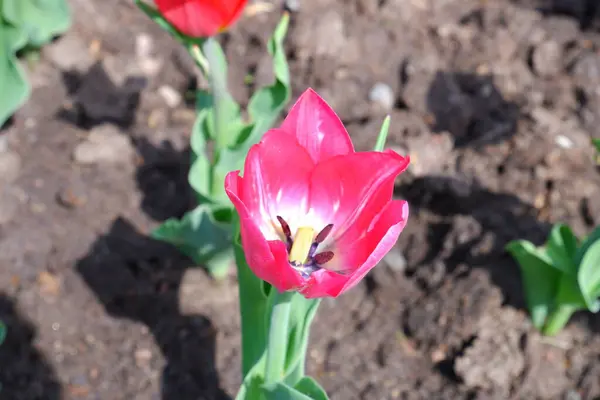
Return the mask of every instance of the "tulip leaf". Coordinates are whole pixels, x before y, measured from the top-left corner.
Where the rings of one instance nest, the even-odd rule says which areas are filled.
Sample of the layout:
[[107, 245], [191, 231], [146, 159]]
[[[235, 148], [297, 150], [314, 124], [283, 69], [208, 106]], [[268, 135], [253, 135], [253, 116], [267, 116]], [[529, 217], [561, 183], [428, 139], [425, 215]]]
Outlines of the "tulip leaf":
[[579, 266], [581, 263], [584, 256], [590, 247], [596, 242], [600, 239], [600, 225], [586, 237], [583, 240], [582, 244], [578, 249], [575, 256], [575, 264]]
[[65, 0], [4, 0], [0, 2], [1, 9], [0, 14], [6, 22], [22, 31], [26, 36], [27, 45], [34, 47], [39, 47], [48, 42], [55, 36], [64, 32], [68, 29], [71, 23], [71, 15], [67, 4]]
[[579, 269], [577, 277], [580, 289], [588, 309], [593, 312], [597, 312], [599, 309], [598, 295], [600, 295], [599, 291], [600, 287], [600, 240], [597, 240], [589, 246], [583, 256]]
[[248, 112], [254, 125], [249, 137], [245, 141], [247, 149], [253, 144], [257, 143], [265, 132], [275, 123], [280, 113], [291, 97], [290, 76], [283, 43], [289, 26], [289, 16], [286, 12], [280, 21], [268, 43], [268, 52], [272, 56], [275, 79], [275, 81], [272, 85], [261, 88], [255, 92], [248, 104]]
[[564, 274], [559, 280], [557, 291], [555, 298], [555, 308], [562, 307], [567, 307], [573, 309], [583, 309], [588, 308], [586, 299], [579, 287], [577, 277]]
[[278, 382], [263, 386], [263, 388], [266, 398], [270, 400], [312, 400], [313, 398], [297, 389], [289, 386], [282, 382]]
[[241, 131], [235, 144], [219, 154], [219, 160], [215, 169], [218, 176], [224, 178], [227, 172], [234, 170], [243, 170], [245, 157], [251, 146], [259, 142], [265, 132], [270, 129], [291, 97], [291, 91], [289, 71], [283, 43], [289, 24], [289, 14], [284, 14], [268, 44], [268, 50], [273, 60], [275, 81], [272, 85], [261, 88], [253, 95], [249, 102], [248, 111], [252, 122], [245, 130]]
[[381, 127], [374, 150], [380, 152], [384, 149], [386, 142], [389, 130], [390, 122], [391, 122], [391, 118], [388, 114], [384, 120]]
[[312, 377], [302, 377], [295, 386], [290, 386], [284, 382], [280, 382], [262, 386], [266, 396], [270, 400], [328, 400], [328, 396], [322, 387]]
[[316, 380], [311, 377], [305, 376], [294, 386], [294, 390], [295, 389], [302, 393], [307, 395], [311, 398], [315, 400], [328, 400], [328, 397], [325, 391]]
[[30, 89], [23, 71], [15, 55], [17, 50], [24, 46], [26, 42], [26, 37], [23, 32], [12, 26], [5, 23], [0, 20], [0, 93], [3, 93], [0, 97], [0, 128], [10, 117], [25, 101], [29, 95]]
[[172, 244], [198, 264], [205, 266], [212, 276], [219, 278], [226, 276], [229, 267], [233, 262], [233, 255], [231, 245], [232, 240], [229, 223], [224, 216], [232, 211], [227, 208], [220, 208], [205, 204], [197, 207], [188, 213], [180, 220], [172, 218], [166, 221], [152, 232], [152, 237]]
[[575, 258], [579, 243], [577, 238], [566, 224], [556, 224], [553, 228], [546, 244], [546, 252], [552, 261], [552, 265], [556, 268], [565, 273], [573, 275], [577, 273], [577, 266], [575, 263]]
[[506, 248], [520, 266], [525, 295], [533, 324], [536, 328], [541, 329], [544, 325], [546, 319], [554, 302], [561, 273], [550, 265], [547, 259], [537, 247], [530, 242], [523, 240], [509, 242]]
[[243, 380], [239, 390], [235, 398], [237, 400], [265, 400], [264, 396], [263, 387], [264, 382], [263, 377], [266, 358], [263, 356], [250, 370]]

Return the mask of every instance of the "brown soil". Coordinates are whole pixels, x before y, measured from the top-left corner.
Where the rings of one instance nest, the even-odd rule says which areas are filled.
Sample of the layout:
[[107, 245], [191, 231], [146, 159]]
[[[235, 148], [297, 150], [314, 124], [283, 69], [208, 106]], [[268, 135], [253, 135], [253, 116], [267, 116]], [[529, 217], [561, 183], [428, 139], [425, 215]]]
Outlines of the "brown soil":
[[[323, 302], [311, 335], [308, 368], [334, 399], [600, 399], [600, 318], [581, 312], [557, 338], [541, 338], [528, 322], [517, 265], [502, 249], [510, 239], [525, 238], [541, 244], [553, 222], [565, 221], [581, 235], [600, 223], [600, 179], [588, 138], [600, 136], [600, 8], [595, 0], [299, 0], [287, 43], [296, 96], [310, 85], [322, 94], [342, 117], [360, 150], [371, 148], [385, 113], [393, 116], [388, 146], [412, 154], [412, 167], [399, 179], [397, 194], [411, 202], [411, 218], [395, 250], [357, 288], [338, 299]], [[189, 132], [195, 114], [186, 92], [197, 83], [191, 61], [172, 40], [126, 0], [71, 0], [76, 20], [71, 31], [46, 48], [30, 76], [35, 89], [30, 100], [0, 134], [0, 318], [9, 325], [8, 339], [0, 348], [0, 399], [154, 399], [158, 400], [233, 399], [240, 382], [239, 323], [235, 277], [218, 284], [170, 246], [149, 239], [148, 232], [161, 221], [191, 208], [193, 199], [186, 182]], [[242, 104], [254, 87], [271, 79], [265, 43], [281, 12], [279, 2], [269, 10], [254, 8], [223, 40], [230, 61], [231, 90]], [[371, 92], [378, 81], [390, 86], [394, 97], [374, 96]], [[167, 86], [183, 98], [170, 99]]]

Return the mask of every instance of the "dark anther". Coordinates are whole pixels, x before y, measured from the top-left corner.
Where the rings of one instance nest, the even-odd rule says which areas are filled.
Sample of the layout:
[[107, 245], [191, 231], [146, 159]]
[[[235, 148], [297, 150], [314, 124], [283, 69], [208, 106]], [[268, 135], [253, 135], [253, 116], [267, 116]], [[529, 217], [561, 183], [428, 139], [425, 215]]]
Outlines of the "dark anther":
[[280, 216], [276, 216], [282, 228], [284, 234], [286, 238], [288, 252], [291, 251], [292, 243], [293, 245], [293, 240], [291, 234], [291, 230], [289, 226], [285, 220]]
[[328, 262], [334, 257], [334, 253], [331, 251], [325, 251], [314, 256], [314, 262], [318, 265], [320, 265], [324, 264]]
[[333, 227], [333, 224], [328, 224], [325, 228], [324, 227], [316, 237], [314, 241], [315, 243], [319, 244], [323, 242], [327, 237], [330, 233]]
[[275, 217], [277, 218], [282, 228], [283, 232], [286, 237], [287, 238], [291, 238], [291, 230], [289, 226], [285, 220], [280, 216]]

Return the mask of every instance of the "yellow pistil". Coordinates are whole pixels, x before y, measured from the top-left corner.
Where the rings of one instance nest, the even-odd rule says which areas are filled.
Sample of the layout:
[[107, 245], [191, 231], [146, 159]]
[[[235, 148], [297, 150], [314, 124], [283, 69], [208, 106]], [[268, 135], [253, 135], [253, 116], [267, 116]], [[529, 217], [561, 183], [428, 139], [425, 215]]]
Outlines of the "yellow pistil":
[[301, 227], [297, 230], [289, 256], [289, 261], [301, 265], [305, 264], [307, 260], [311, 246], [313, 243], [315, 236], [315, 229], [308, 227]]

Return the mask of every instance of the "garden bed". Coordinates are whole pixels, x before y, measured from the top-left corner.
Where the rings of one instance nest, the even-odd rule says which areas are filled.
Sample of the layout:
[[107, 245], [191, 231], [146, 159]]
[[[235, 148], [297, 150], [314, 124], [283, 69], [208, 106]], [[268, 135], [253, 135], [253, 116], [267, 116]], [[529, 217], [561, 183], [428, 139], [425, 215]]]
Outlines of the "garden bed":
[[[600, 174], [594, 163], [590, 137], [600, 138], [600, 8], [595, 1], [423, 0], [296, 0], [287, 45], [295, 97], [310, 85], [340, 114], [359, 150], [371, 149], [386, 113], [392, 117], [388, 146], [411, 155], [412, 164], [397, 184], [397, 195], [410, 201], [411, 218], [396, 247], [359, 286], [336, 300], [323, 301], [311, 337], [307, 371], [321, 382], [332, 399], [600, 399], [600, 318], [584, 313], [576, 315], [566, 330], [551, 339], [539, 336], [527, 319], [518, 267], [503, 248], [508, 241], [521, 238], [542, 244], [553, 222], [566, 221], [581, 236], [600, 223]], [[187, 182], [188, 144], [194, 113], [189, 91], [197, 82], [192, 62], [177, 44], [127, 1], [71, 0], [75, 21], [71, 31], [45, 48], [29, 77], [34, 89], [31, 99], [0, 133], [0, 317], [9, 327], [7, 340], [0, 348], [0, 397], [8, 399], [155, 399], [159, 400], [232, 399], [240, 383], [239, 321], [235, 275], [217, 283], [170, 246], [148, 238], [150, 230], [168, 217], [180, 216], [194, 204]], [[244, 105], [252, 88], [271, 80], [265, 42], [280, 16], [280, 4], [253, 2], [237, 27], [222, 37], [230, 62], [231, 92]]]

